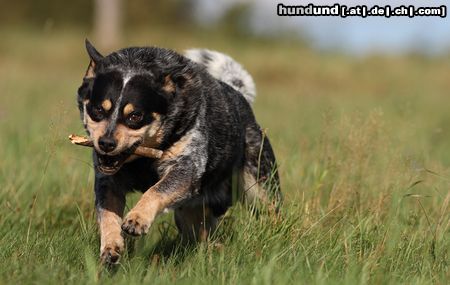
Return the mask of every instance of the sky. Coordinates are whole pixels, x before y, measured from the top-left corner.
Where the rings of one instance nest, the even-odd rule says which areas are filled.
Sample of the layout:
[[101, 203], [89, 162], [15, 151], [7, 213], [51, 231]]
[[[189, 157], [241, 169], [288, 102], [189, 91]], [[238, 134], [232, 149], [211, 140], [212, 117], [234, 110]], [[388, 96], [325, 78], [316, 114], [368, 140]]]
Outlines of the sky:
[[324, 17], [306, 17], [302, 16], [290, 17], [277, 17], [277, 4], [282, 3], [286, 5], [306, 5], [310, 3], [317, 5], [332, 5], [337, 3], [349, 6], [358, 5], [365, 5], [369, 7], [385, 5], [397, 6], [404, 5], [413, 5], [417, 7], [437, 6], [446, 5], [446, 0], [369, 0], [365, 1], [347, 0], [311, 0], [307, 1], [295, 0], [209, 0], [197, 0], [197, 14], [199, 19], [205, 23], [213, 22], [226, 12], [229, 7], [237, 3], [249, 3], [251, 7], [249, 26], [255, 33], [266, 34], [275, 34], [281, 31], [290, 33], [293, 37], [302, 36], [313, 46], [322, 50], [329, 50], [338, 49], [351, 54], [362, 55], [373, 52], [395, 54], [414, 51], [432, 55], [450, 52], [450, 18], [430, 17], [393, 17], [389, 18], [379, 17], [356, 18]]

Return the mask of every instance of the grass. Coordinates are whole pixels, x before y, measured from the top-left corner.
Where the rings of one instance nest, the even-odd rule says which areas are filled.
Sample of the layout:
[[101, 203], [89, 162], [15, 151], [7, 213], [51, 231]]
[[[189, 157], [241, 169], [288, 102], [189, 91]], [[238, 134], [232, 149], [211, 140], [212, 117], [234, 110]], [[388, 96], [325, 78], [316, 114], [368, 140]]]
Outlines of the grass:
[[[102, 269], [98, 263], [98, 240], [93, 203], [93, 173], [89, 151], [70, 146], [66, 140], [68, 133], [83, 133], [75, 102], [75, 95], [87, 62], [83, 46], [85, 32], [77, 30], [58, 30], [0, 29], [0, 84], [2, 91], [0, 104], [0, 284], [93, 284], [135, 284], [145, 282], [155, 284], [335, 284], [445, 284], [450, 277], [448, 269], [450, 241], [449, 214], [450, 158], [449, 143], [450, 103], [449, 57], [425, 58], [417, 56], [352, 58], [336, 54], [321, 54], [292, 41], [271, 42], [259, 39], [234, 39], [218, 35], [181, 30], [169, 38], [167, 30], [157, 27], [130, 35], [126, 44], [154, 44], [180, 50], [198, 46], [225, 51], [241, 61], [255, 77], [259, 94], [254, 108], [260, 124], [266, 128], [278, 158], [285, 202], [280, 220], [264, 214], [257, 219], [239, 205], [232, 208], [211, 241], [194, 248], [181, 248], [177, 242], [177, 233], [170, 215], [158, 218], [149, 236], [137, 240], [132, 251], [113, 272]], [[139, 197], [134, 193], [128, 203], [128, 210]]]

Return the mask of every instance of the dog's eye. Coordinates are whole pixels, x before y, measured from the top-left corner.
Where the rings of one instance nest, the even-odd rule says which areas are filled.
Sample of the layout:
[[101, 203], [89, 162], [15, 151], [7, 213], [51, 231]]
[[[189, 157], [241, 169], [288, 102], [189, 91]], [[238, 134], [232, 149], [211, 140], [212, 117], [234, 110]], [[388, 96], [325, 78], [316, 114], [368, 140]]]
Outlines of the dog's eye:
[[133, 123], [139, 123], [143, 118], [143, 114], [139, 112], [135, 112], [131, 113], [128, 117], [128, 121], [132, 122]]

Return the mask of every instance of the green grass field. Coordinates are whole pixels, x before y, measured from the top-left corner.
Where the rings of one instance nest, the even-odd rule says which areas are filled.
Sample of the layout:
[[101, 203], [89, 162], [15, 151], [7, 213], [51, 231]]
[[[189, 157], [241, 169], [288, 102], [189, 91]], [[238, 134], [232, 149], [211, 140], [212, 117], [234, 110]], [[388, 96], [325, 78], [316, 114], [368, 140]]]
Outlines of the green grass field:
[[[83, 46], [85, 33], [75, 30], [45, 31], [0, 29], [0, 262], [0, 284], [139, 284], [284, 284], [448, 284], [450, 237], [450, 147], [450, 57], [437, 58], [372, 56], [365, 58], [353, 58], [337, 54], [319, 53], [293, 41], [272, 42], [260, 39], [233, 39], [212, 34], [179, 30], [175, 36], [163, 29], [156, 28], [131, 35], [123, 42], [128, 45], [156, 45], [181, 50], [193, 47], [206, 47], [227, 52], [245, 65], [255, 79], [259, 93], [254, 108], [259, 121], [267, 130], [278, 158], [285, 202], [280, 220], [266, 214], [256, 218], [239, 205], [232, 208], [210, 242], [188, 249], [180, 247], [171, 214], [160, 217], [153, 226], [149, 235], [136, 241], [134, 251], [123, 258], [115, 270], [105, 271], [98, 263], [99, 245], [93, 202], [93, 172], [88, 149], [70, 146], [67, 134], [83, 132], [76, 105], [76, 91], [88, 62]], [[127, 204], [129, 210], [139, 196], [133, 194]]]

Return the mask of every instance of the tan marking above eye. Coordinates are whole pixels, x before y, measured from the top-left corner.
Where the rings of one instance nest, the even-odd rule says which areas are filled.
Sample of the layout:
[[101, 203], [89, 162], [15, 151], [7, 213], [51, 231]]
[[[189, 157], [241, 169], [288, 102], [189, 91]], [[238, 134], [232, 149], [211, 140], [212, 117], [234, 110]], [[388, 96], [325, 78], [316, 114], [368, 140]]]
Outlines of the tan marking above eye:
[[102, 107], [105, 111], [109, 111], [110, 110], [112, 106], [112, 102], [108, 99], [107, 99], [103, 101], [101, 105]]
[[130, 113], [134, 111], [134, 106], [130, 103], [129, 103], [124, 107], [123, 111], [124, 117], [127, 117]]

